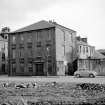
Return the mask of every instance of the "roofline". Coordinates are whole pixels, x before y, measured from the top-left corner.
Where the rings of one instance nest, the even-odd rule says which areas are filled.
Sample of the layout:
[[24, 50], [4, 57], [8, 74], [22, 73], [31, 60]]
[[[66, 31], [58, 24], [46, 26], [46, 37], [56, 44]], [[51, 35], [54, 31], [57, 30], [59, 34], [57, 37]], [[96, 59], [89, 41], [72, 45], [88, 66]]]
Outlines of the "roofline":
[[69, 28], [64, 26], [57, 23], [51, 23], [54, 24], [56, 26], [57, 25], [66, 29], [74, 32], [78, 32], [76, 31], [75, 31]]
[[92, 46], [87, 43], [83, 42], [77, 40], [77, 42], [78, 44], [86, 46], [86, 45], [91, 47], [95, 47], [96, 46]]
[[7, 33], [9, 34], [13, 34], [26, 32], [36, 31], [45, 29], [54, 28], [55, 28], [55, 26], [51, 26], [53, 27], [44, 28], [31, 30], [18, 32], [12, 31], [14, 32]]

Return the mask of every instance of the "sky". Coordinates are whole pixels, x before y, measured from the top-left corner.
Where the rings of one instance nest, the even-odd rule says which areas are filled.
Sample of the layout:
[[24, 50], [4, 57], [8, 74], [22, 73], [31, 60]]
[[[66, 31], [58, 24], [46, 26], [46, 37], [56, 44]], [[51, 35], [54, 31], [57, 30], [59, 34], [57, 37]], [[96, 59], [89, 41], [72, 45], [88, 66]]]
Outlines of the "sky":
[[13, 31], [23, 27], [37, 22], [43, 20], [48, 20], [46, 21], [53, 20], [59, 24], [60, 24], [76, 31], [77, 31], [77, 36], [79, 35], [82, 37], [87, 37], [88, 39], [88, 43], [93, 46], [95, 46], [96, 49], [105, 49], [105, 0], [0, 0], [0, 29], [6, 26], [9, 27], [10, 27], [11, 31]]

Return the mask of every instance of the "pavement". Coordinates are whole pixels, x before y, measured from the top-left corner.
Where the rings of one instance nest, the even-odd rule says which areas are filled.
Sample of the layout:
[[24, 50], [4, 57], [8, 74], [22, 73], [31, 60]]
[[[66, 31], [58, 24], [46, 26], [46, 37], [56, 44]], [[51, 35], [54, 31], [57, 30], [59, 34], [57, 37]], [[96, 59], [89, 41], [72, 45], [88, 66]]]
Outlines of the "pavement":
[[28, 82], [32, 81], [37, 82], [55, 82], [53, 81], [57, 82], [61, 82], [76, 83], [92, 83], [105, 84], [105, 76], [98, 76], [94, 78], [76, 78], [73, 76], [31, 76], [33, 77], [29, 76], [23, 76], [25, 77], [20, 76], [10, 77], [9, 75], [9, 77], [5, 75], [1, 76], [0, 77], [0, 81], [8, 81], [8, 82], [12, 81], [21, 82], [19, 81], [24, 82]]

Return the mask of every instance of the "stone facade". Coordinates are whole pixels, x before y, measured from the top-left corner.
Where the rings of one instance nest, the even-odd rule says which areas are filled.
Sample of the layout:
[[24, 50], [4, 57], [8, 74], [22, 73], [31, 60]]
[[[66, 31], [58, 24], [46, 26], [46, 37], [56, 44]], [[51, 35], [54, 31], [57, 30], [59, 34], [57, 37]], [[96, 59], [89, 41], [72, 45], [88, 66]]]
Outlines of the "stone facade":
[[49, 76], [56, 75], [65, 75], [65, 72], [67, 68], [67, 63], [69, 63], [73, 61], [73, 52], [75, 48], [75, 40], [76, 32], [72, 30], [58, 24], [54, 22], [40, 21], [40, 22], [33, 24], [24, 28], [18, 30], [9, 34], [9, 48], [8, 52], [9, 56], [9, 75], [32, 75], [36, 76], [40, 75], [44, 76], [45, 75], [51, 75]]

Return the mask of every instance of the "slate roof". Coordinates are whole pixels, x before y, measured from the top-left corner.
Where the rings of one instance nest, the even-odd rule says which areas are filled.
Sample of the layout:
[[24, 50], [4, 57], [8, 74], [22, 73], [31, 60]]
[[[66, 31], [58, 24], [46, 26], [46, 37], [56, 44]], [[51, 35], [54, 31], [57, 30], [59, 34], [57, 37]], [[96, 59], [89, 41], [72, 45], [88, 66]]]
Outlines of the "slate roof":
[[27, 26], [17, 30], [13, 32], [10, 33], [15, 33], [22, 32], [35, 30], [48, 28], [53, 27], [58, 27], [56, 26], [64, 28], [71, 31], [75, 32], [77, 32], [73, 30], [68, 28], [56, 23], [57, 22], [50, 22], [43, 20], [38, 22]]
[[105, 59], [105, 56], [99, 52], [97, 51], [96, 50], [93, 56], [94, 59]]
[[42, 20], [43, 21], [40, 21], [36, 23], [30, 25], [17, 30], [12, 33], [18, 32], [21, 32], [35, 30], [42, 29], [46, 28], [55, 27], [54, 25], [46, 21]]

